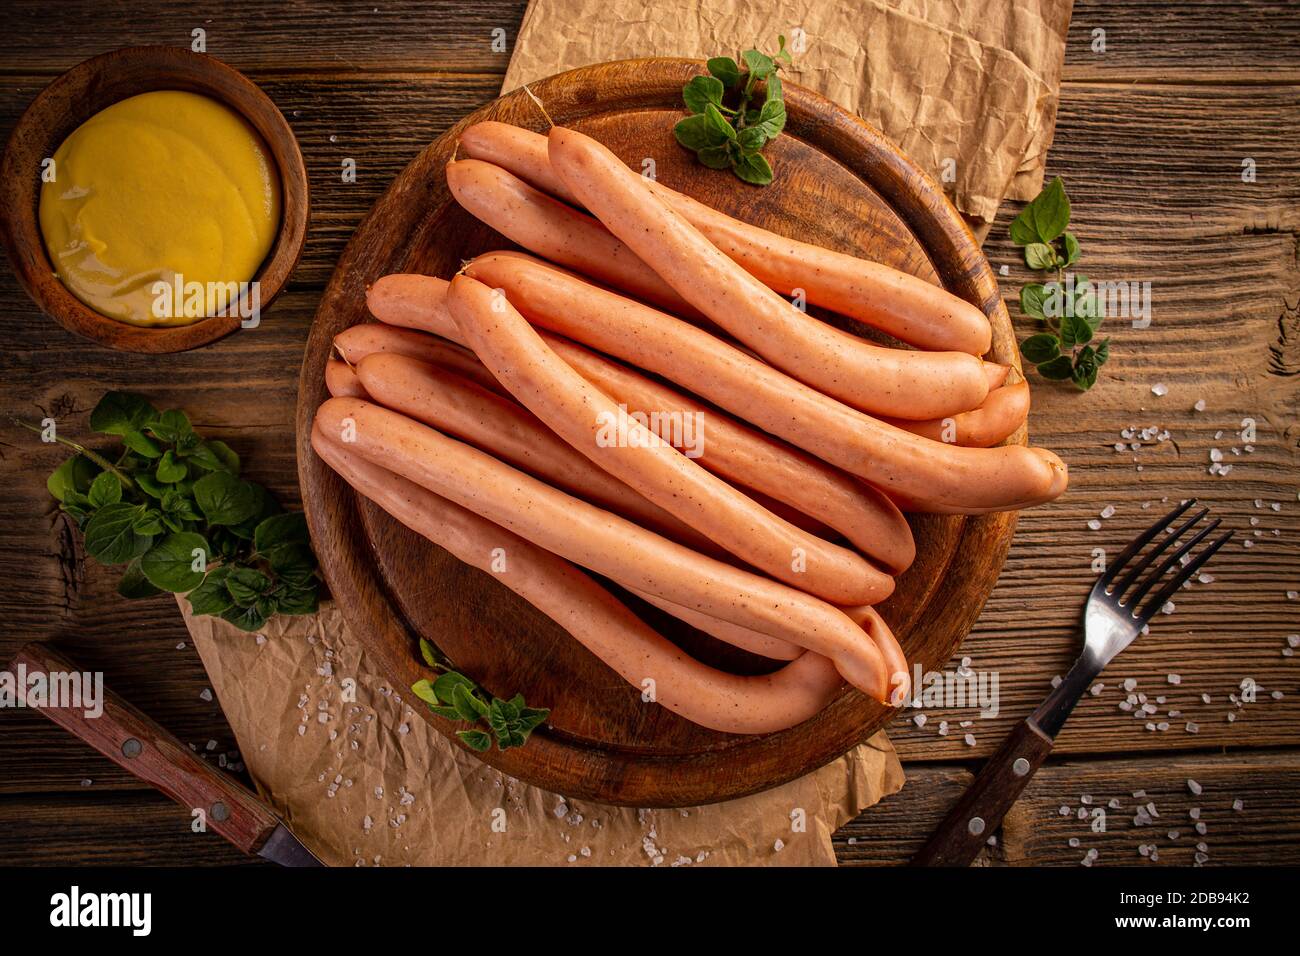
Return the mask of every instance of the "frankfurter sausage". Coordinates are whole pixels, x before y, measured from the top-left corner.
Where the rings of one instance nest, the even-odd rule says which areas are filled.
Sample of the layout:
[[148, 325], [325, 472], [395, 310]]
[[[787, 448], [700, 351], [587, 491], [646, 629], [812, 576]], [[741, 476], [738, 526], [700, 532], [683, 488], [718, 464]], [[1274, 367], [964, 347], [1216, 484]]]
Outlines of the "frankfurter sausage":
[[502, 294], [463, 273], [452, 280], [447, 295], [447, 307], [472, 350], [517, 399], [557, 434], [586, 457], [715, 542], [771, 576], [833, 603], [866, 604], [882, 600], [893, 590], [893, 580], [857, 554], [816, 537], [784, 521], [677, 451], [560, 359]]
[[911, 677], [906, 657], [892, 630], [875, 608], [868, 606], [858, 606], [843, 609], [847, 615], [864, 630], [880, 650], [884, 658], [890, 675], [893, 692], [891, 703], [895, 706], [900, 706], [906, 701], [911, 685]]
[[329, 394], [333, 397], [347, 397], [368, 398], [365, 390], [352, 367], [342, 360], [330, 358], [327, 362], [325, 374], [325, 383]]
[[[680, 384], [713, 403], [872, 484], [912, 510], [957, 513], [1011, 510], [1053, 499], [1065, 490], [1066, 468], [1050, 451], [1013, 446], [993, 449], [978, 449], [936, 444], [882, 422], [821, 393], [683, 321], [638, 304], [554, 270], [516, 254], [492, 255], [479, 259], [470, 268], [500, 288], [534, 322]], [[425, 324], [432, 332], [446, 328], [450, 318], [431, 295]]]
[[552, 166], [582, 203], [641, 259], [702, 314], [778, 368], [825, 393], [865, 412], [912, 419], [943, 417], [979, 406], [988, 393], [982, 360], [965, 352], [920, 352], [880, 347], [808, 316], [732, 261], [680, 214], [644, 187], [644, 181], [600, 143], [576, 131], [556, 126], [550, 130], [548, 153]]
[[341, 440], [350, 451], [512, 531], [528, 541], [628, 587], [654, 594], [675, 603], [801, 646], [830, 658], [845, 679], [876, 700], [889, 700], [888, 676], [881, 651], [844, 612], [803, 592], [754, 573], [709, 558], [545, 484], [465, 444], [382, 407], [353, 398], [331, 398], [317, 410], [316, 422], [325, 438]]
[[[907, 521], [889, 497], [815, 457], [738, 421], [679, 392], [565, 339], [543, 332], [542, 339], [582, 376], [632, 411], [708, 415], [708, 437], [696, 462], [721, 477], [783, 503], [845, 536], [854, 546], [893, 573], [902, 573], [915, 559], [915, 544]], [[459, 331], [445, 308], [446, 280], [412, 274], [380, 278], [367, 293], [372, 314], [382, 321], [420, 329], [464, 344]], [[494, 253], [472, 262], [467, 270], [472, 276]], [[658, 432], [666, 441], [670, 438], [665, 429]]]
[[[829, 659], [807, 651], [777, 672], [757, 677], [737, 676], [705, 666], [653, 631], [604, 588], [574, 566], [464, 508], [371, 463], [328, 438], [318, 422], [312, 433], [313, 450], [347, 482], [407, 527], [450, 552], [457, 559], [490, 574], [557, 623], [631, 685], [644, 693], [652, 680], [655, 702], [692, 722], [721, 732], [741, 734], [772, 733], [800, 723], [820, 711], [844, 684]], [[510, 556], [505, 570], [492, 567], [492, 551], [504, 547]]]
[[932, 440], [951, 443], [963, 446], [987, 448], [998, 444], [1014, 432], [1026, 421], [1030, 406], [1030, 388], [1026, 381], [993, 389], [979, 408], [944, 419], [937, 419], [923, 422], [889, 419], [881, 419], [892, 425]]
[[[906, 511], [971, 514], [1017, 509], [1052, 500], [1063, 493], [1069, 481], [1065, 465], [1051, 451], [1014, 446], [985, 450], [935, 444], [858, 412], [775, 370], [736, 348], [725, 349], [706, 361], [699, 350], [715, 348], [718, 340], [690, 338], [687, 324], [661, 314], [662, 324], [615, 331], [588, 324], [581, 329], [563, 328], [602, 350], [684, 385], [711, 402], [876, 486]], [[437, 291], [447, 289], [446, 280], [416, 276], [388, 276], [374, 287], [389, 284], [383, 295], [370, 297], [370, 308], [387, 321], [389, 303], [401, 299], [405, 307], [392, 310], [392, 319], [459, 342], [461, 336]], [[647, 347], [644, 339], [651, 331], [672, 336]], [[411, 289], [418, 289], [423, 305], [416, 309]], [[547, 343], [558, 349], [564, 340], [551, 338]], [[401, 297], [392, 293], [401, 286]]]
[[392, 327], [403, 323], [365, 323], [352, 326], [335, 336], [332, 344], [348, 363], [355, 367], [368, 355], [378, 352], [399, 354], [449, 370], [491, 391], [501, 394], [505, 391], [469, 350], [450, 342], [437, 340], [410, 329]]
[[355, 372], [369, 400], [438, 429], [551, 484], [698, 550], [713, 550], [709, 540], [579, 454], [522, 407], [455, 374], [402, 354], [375, 352], [362, 359]]
[[[869, 324], [919, 348], [983, 355], [991, 346], [991, 326], [983, 311], [936, 285], [887, 266], [782, 236], [733, 218], [653, 180], [643, 178], [646, 187], [700, 230], [718, 249], [768, 287], [787, 297], [802, 288], [809, 302]], [[550, 165], [546, 136], [504, 123], [486, 121], [472, 125], [461, 135], [460, 144], [466, 155], [495, 164], [536, 187], [570, 203], [582, 204]]]
[[477, 160], [456, 160], [446, 166], [447, 185], [458, 203], [472, 215], [514, 242], [542, 256], [674, 312], [691, 317], [698, 312], [596, 219], [548, 196], [500, 168]]
[[666, 600], [650, 593], [629, 588], [629, 591], [648, 603], [683, 621], [692, 627], [727, 643], [761, 656], [777, 660], [793, 660], [806, 652], [799, 646], [702, 613]]

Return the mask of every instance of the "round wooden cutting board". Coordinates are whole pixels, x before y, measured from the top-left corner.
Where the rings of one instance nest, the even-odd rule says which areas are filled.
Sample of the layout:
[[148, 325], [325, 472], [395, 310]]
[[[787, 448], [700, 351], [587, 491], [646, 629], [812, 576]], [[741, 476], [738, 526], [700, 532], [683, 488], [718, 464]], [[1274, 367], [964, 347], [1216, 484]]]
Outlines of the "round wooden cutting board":
[[[760, 737], [727, 735], [699, 728], [642, 697], [570, 636], [488, 575], [463, 565], [354, 494], [311, 450], [308, 439], [315, 410], [326, 397], [322, 374], [335, 334], [368, 318], [364, 296], [367, 285], [390, 272], [418, 272], [450, 278], [464, 259], [511, 244], [464, 212], [448, 194], [443, 172], [463, 127], [492, 118], [544, 132], [547, 122], [522, 90], [478, 110], [427, 148], [400, 174], [354, 234], [320, 303], [303, 362], [298, 411], [298, 458], [303, 498], [321, 567], [336, 601], [380, 672], [400, 692], [428, 673], [420, 663], [415, 640], [423, 635], [490, 692], [505, 698], [522, 691], [530, 705], [551, 707], [551, 719], [521, 748], [481, 755], [491, 766], [556, 793], [615, 804], [655, 807], [699, 805], [760, 791], [813, 771], [866, 739], [895, 713], [847, 688], [820, 715], [788, 731]], [[937, 282], [986, 310], [995, 328], [992, 359], [1019, 367], [1014, 338], [990, 268], [970, 233], [935, 185], [879, 133], [817, 95], [787, 83], [788, 126], [767, 151], [775, 171], [775, 182], [761, 189], [699, 165], [673, 139], [672, 126], [681, 115], [681, 87], [703, 65], [680, 59], [649, 59], [596, 65], [566, 73], [531, 86], [555, 121], [595, 136], [637, 171], [652, 163], [658, 180], [739, 218], [794, 237], [877, 260]], [[984, 516], [915, 519], [918, 558], [882, 609], [913, 663], [932, 670], [948, 661], [976, 618], [1001, 569], [1016, 519], [1013, 513]], [[742, 673], [762, 672], [773, 664], [727, 647], [629, 598], [627, 602], [665, 634], [705, 661]], [[411, 696], [409, 701], [444, 734], [459, 727], [432, 715]]]

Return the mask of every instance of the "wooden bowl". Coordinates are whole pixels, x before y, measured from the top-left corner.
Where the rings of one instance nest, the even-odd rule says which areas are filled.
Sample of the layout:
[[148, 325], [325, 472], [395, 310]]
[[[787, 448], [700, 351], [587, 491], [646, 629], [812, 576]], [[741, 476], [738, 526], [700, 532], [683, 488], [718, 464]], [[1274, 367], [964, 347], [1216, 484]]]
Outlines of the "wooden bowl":
[[[489, 118], [545, 131], [546, 124], [526, 94], [518, 90], [473, 113], [411, 161], [356, 229], [320, 302], [303, 361], [298, 408], [298, 463], [304, 505], [324, 575], [352, 631], [381, 675], [443, 734], [459, 727], [433, 715], [405, 689], [428, 673], [420, 664], [415, 640], [422, 635], [443, 650], [463, 671], [499, 697], [522, 692], [531, 705], [551, 707], [551, 718], [522, 748], [484, 753], [480, 759], [505, 772], [556, 793], [627, 806], [686, 806], [725, 800], [777, 785], [820, 767], [869, 737], [897, 713], [847, 688], [817, 716], [789, 730], [762, 736], [727, 735], [694, 725], [642, 697], [563, 630], [483, 572], [465, 566], [358, 496], [313, 453], [309, 441], [312, 419], [326, 392], [322, 377], [334, 335], [367, 318], [365, 287], [388, 273], [410, 271], [450, 277], [465, 258], [511, 244], [460, 209], [447, 192], [444, 170], [459, 134], [468, 124]], [[729, 173], [705, 169], [674, 141], [671, 127], [682, 114], [681, 87], [703, 64], [682, 59], [648, 59], [589, 66], [531, 85], [555, 121], [593, 135], [636, 169], [653, 157], [660, 181], [745, 220], [822, 245], [867, 256], [935, 281], [983, 309], [994, 324], [992, 359], [1019, 367], [1014, 336], [992, 271], [971, 234], [934, 183], [881, 134], [818, 95], [787, 83], [787, 131], [768, 147], [777, 178], [765, 188], [746, 186]], [[919, 556], [882, 610], [913, 663], [928, 671], [945, 666], [977, 617], [1006, 557], [1016, 515], [1003, 513], [969, 517], [918, 516], [913, 522]], [[745, 674], [771, 670], [772, 664], [727, 647], [630, 598], [629, 605], [665, 635], [709, 663]]]
[[132, 96], [157, 90], [178, 90], [199, 93], [221, 102], [245, 118], [261, 136], [278, 166], [281, 183], [281, 222], [275, 242], [254, 278], [260, 285], [260, 303], [264, 309], [282, 289], [296, 266], [304, 244], [309, 214], [308, 182], [302, 156], [290, 126], [272, 101], [245, 76], [210, 56], [172, 47], [135, 47], [116, 50], [85, 61], [58, 78], [38, 95], [12, 130], [0, 167], [0, 235], [21, 285], [43, 311], [67, 329], [115, 349], [145, 353], [178, 352], [209, 344], [240, 327], [238, 314], [208, 317], [186, 326], [159, 328], [137, 327], [103, 316], [77, 299], [56, 276], [45, 247], [37, 217], [42, 164], [77, 127], [104, 108]]

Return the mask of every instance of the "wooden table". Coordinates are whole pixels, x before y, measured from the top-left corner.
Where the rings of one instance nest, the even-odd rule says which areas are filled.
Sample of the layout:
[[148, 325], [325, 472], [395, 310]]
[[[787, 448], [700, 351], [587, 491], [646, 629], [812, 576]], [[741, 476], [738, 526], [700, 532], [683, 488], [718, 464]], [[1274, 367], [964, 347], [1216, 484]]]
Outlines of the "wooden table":
[[[1071, 660], [1095, 547], [1113, 552], [1171, 502], [1196, 494], [1254, 545], [1233, 544], [1211, 569], [1216, 580], [1179, 595], [1177, 611], [1128, 650], [1074, 714], [1049, 762], [1009, 817], [988, 864], [1078, 863], [1092, 847], [1100, 864], [1139, 864], [1138, 845], [1155, 843], [1161, 864], [1189, 864], [1203, 840], [1210, 864], [1300, 863], [1300, 658], [1283, 656], [1287, 635], [1300, 631], [1300, 480], [1300, 151], [1300, 6], [1078, 0], [1071, 25], [1057, 134], [1048, 169], [1067, 182], [1087, 275], [1151, 285], [1152, 322], [1145, 330], [1112, 320], [1112, 356], [1096, 389], [1084, 395], [1035, 380], [1034, 440], [1061, 453], [1072, 468], [1073, 488], [1061, 501], [1024, 514], [1004, 574], [962, 653], [1000, 678], [1000, 713], [982, 720], [973, 709], [928, 709], [923, 727], [902, 716], [891, 732], [908, 770], [908, 786], [836, 834], [837, 852], [846, 865], [904, 862], [1013, 722], [1025, 714]], [[29, 304], [7, 267], [0, 272], [0, 419], [55, 417], [67, 433], [85, 429], [86, 413], [107, 388], [132, 389], [189, 411], [200, 431], [230, 442], [286, 504], [297, 499], [292, 427], [298, 365], [319, 292], [354, 225], [405, 162], [456, 119], [497, 94], [509, 54], [493, 51], [493, 29], [514, 37], [525, 1], [413, 2], [374, 8], [336, 0], [290, 5], [252, 0], [224, 4], [221, 19], [203, 20], [182, 5], [10, 2], [0, 43], [0, 130], [6, 132], [42, 86], [80, 60], [113, 47], [142, 43], [188, 45], [194, 28], [205, 29], [208, 52], [244, 71], [280, 105], [296, 131], [311, 174], [314, 222], [295, 282], [257, 328], [193, 353], [152, 358], [107, 351], [67, 334]], [[114, 594], [116, 575], [86, 561], [76, 534], [51, 506], [43, 481], [62, 454], [7, 424], [0, 426], [0, 660], [30, 639], [51, 639], [188, 743], [235, 748], [173, 601], [124, 602]], [[215, 835], [193, 835], [186, 814], [30, 711], [0, 714], [0, 862], [233, 864], [243, 859]], [[1011, 307], [1027, 274], [1005, 232], [1017, 209], [1006, 205], [986, 242]], [[1160, 705], [1163, 733], [1119, 709], [1126, 679]], [[1168, 439], [1117, 452], [1129, 427], [1168, 429]], [[1077, 810], [1114, 800], [1104, 833], [1094, 833]], [[1161, 813], [1154, 827], [1134, 827], [1135, 806], [1150, 800]], [[1225, 478], [1207, 473], [1214, 447], [1235, 467]], [[1249, 677], [1261, 690], [1238, 709], [1229, 699]], [[1238, 434], [1249, 417], [1258, 431], [1251, 454]], [[343, 159], [356, 160], [356, 183], [340, 182]], [[1197, 837], [1188, 810], [1200, 807], [1208, 833]], [[1094, 52], [1094, 29], [1105, 30], [1105, 54]], [[1254, 182], [1242, 181], [1245, 160], [1253, 160]]]

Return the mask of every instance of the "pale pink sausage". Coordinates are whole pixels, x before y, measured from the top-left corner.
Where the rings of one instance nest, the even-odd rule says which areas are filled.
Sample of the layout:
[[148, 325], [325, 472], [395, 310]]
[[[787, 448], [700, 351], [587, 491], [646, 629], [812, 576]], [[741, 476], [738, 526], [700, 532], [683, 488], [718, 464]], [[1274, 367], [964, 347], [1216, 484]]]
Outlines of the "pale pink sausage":
[[679, 314], [695, 317], [697, 311], [594, 218], [545, 195], [499, 167], [473, 159], [450, 162], [445, 169], [448, 186], [457, 202], [475, 217], [514, 242], [546, 258]]
[[891, 681], [891, 705], [900, 707], [906, 702], [911, 686], [911, 676], [907, 659], [893, 632], [876, 609], [870, 606], [844, 607], [845, 613], [867, 633], [880, 650], [884, 657]]
[[[902, 573], [915, 559], [915, 544], [906, 519], [890, 499], [881, 492], [817, 458], [746, 425], [644, 375], [594, 353], [566, 339], [543, 333], [543, 340], [585, 378], [633, 411], [662, 411], [708, 415], [708, 437], [699, 464], [730, 481], [781, 502], [844, 535], [854, 546], [895, 573]], [[422, 330], [465, 344], [444, 305], [447, 280], [413, 274], [396, 274], [379, 279], [367, 293], [371, 313], [382, 321]], [[527, 262], [539, 262], [520, 253], [482, 256], [467, 268], [471, 275], [498, 255], [515, 256]]]
[[699, 630], [727, 643], [761, 656], [777, 660], [794, 660], [806, 652], [799, 646], [702, 613], [666, 600], [650, 593], [629, 588], [628, 590], [645, 601]]
[[325, 377], [325, 383], [329, 394], [333, 397], [346, 397], [369, 398], [355, 371], [347, 362], [337, 359], [329, 359], [326, 366]]
[[404, 323], [362, 323], [348, 328], [335, 337], [332, 344], [348, 363], [355, 367], [368, 355], [379, 352], [403, 355], [452, 371], [482, 387], [500, 394], [505, 391], [470, 351], [458, 345], [434, 339], [410, 329], [392, 327]]
[[628, 587], [647, 592], [683, 606], [807, 648], [830, 658], [845, 679], [876, 700], [889, 700], [888, 676], [880, 649], [841, 610], [793, 588], [698, 553], [545, 484], [465, 444], [382, 407], [356, 399], [329, 399], [317, 410], [316, 423], [325, 437], [343, 442], [350, 451], [508, 529], [539, 546]]
[[377, 352], [363, 358], [357, 368], [358, 380], [371, 400], [464, 441], [540, 479], [696, 549], [717, 552], [709, 540], [592, 463], [551, 432], [536, 417], [512, 400], [490, 392], [445, 369], [400, 354]]
[[820, 539], [780, 519], [667, 444], [557, 356], [502, 294], [463, 273], [452, 279], [447, 297], [448, 308], [470, 347], [517, 399], [557, 434], [586, 457], [737, 556], [771, 576], [831, 602], [846, 604], [870, 604], [884, 599], [893, 589], [893, 579], [853, 552]]
[[[652, 680], [657, 703], [692, 722], [721, 732], [743, 734], [772, 733], [795, 725], [817, 714], [844, 685], [833, 664], [822, 656], [807, 652], [772, 674], [755, 677], [737, 676], [705, 666], [653, 631], [596, 582], [569, 563], [465, 509], [363, 459], [325, 436], [318, 424], [312, 433], [312, 447], [348, 484], [405, 525], [468, 564], [490, 574], [556, 622], [631, 685], [644, 693]], [[510, 557], [504, 570], [491, 564], [495, 548], [505, 548]]]
[[600, 143], [574, 130], [554, 126], [549, 135], [549, 161], [570, 188], [607, 228], [701, 313], [776, 366], [821, 391], [865, 412], [914, 419], [941, 417], [978, 407], [988, 392], [982, 360], [965, 352], [920, 352], [880, 347], [808, 316], [732, 261], [680, 214], [645, 188], [644, 181]]
[[[753, 276], [787, 297], [802, 288], [808, 301], [869, 324], [919, 348], [984, 355], [991, 345], [991, 326], [983, 311], [932, 283], [886, 266], [782, 236], [733, 218], [648, 178], [644, 184], [702, 232], [713, 244]], [[466, 155], [495, 164], [544, 191], [571, 203], [582, 204], [550, 165], [546, 136], [504, 123], [486, 121], [472, 125], [461, 135], [460, 144]]]
[[929, 439], [970, 447], [991, 447], [1006, 439], [1026, 421], [1030, 406], [1030, 389], [1026, 380], [1018, 383], [994, 389], [979, 408], [947, 418], [922, 422], [882, 419], [900, 428]]
[[[886, 424], [821, 393], [683, 321], [566, 276], [561, 270], [517, 268], [523, 257], [511, 254], [500, 257], [493, 279], [513, 283], [508, 292], [533, 321], [680, 384], [713, 403], [872, 484], [909, 510], [948, 513], [977, 513], [1021, 508], [1053, 499], [1065, 490], [1066, 466], [1052, 452], [1015, 446], [980, 449], [941, 445]], [[446, 309], [429, 294], [423, 328], [455, 338]], [[431, 292], [440, 279], [419, 283]]]

